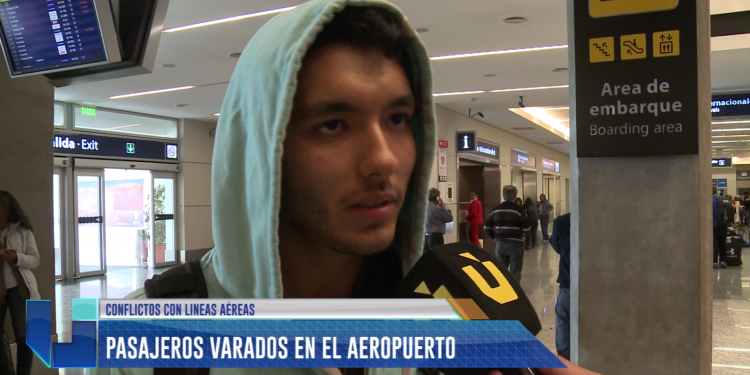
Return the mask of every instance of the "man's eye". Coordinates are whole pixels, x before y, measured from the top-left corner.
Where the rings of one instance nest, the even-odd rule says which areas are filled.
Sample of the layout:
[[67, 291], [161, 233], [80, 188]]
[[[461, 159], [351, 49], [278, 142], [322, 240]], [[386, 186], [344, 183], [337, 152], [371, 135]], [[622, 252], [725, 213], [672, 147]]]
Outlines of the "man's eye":
[[392, 115], [390, 118], [390, 122], [395, 126], [399, 126], [408, 125], [408, 121], [409, 119], [407, 115], [403, 114], [395, 114], [397, 115]]
[[342, 121], [338, 120], [334, 120], [325, 123], [317, 129], [320, 132], [325, 134], [329, 134], [334, 133], [340, 131], [344, 128], [344, 125]]

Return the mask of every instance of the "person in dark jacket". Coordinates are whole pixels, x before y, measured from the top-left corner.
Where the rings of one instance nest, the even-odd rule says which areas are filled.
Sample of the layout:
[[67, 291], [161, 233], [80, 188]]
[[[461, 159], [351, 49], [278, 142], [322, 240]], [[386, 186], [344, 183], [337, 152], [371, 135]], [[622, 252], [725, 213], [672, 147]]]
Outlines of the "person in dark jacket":
[[443, 245], [446, 224], [453, 221], [453, 217], [451, 211], [445, 208], [438, 189], [430, 188], [428, 195], [428, 202], [426, 222], [426, 236], [424, 244], [424, 250], [426, 251], [430, 250], [433, 246]]
[[496, 241], [496, 256], [510, 271], [513, 276], [520, 282], [523, 263], [524, 251], [524, 243], [523, 236], [529, 232], [530, 225], [523, 207], [515, 203], [517, 193], [517, 189], [513, 186], [508, 185], [504, 187], [502, 191], [504, 202], [493, 208], [485, 221], [485, 231], [489, 237]]
[[550, 243], [554, 250], [560, 255], [558, 279], [559, 286], [559, 290], [555, 305], [556, 321], [556, 350], [559, 355], [569, 360], [570, 358], [570, 231], [571, 225], [569, 212], [555, 219], [553, 223], [553, 229]]
[[536, 245], [536, 237], [538, 229], [540, 216], [539, 210], [530, 197], [527, 197], [524, 206], [530, 225], [530, 230], [526, 237], [526, 249], [528, 250], [532, 248]]

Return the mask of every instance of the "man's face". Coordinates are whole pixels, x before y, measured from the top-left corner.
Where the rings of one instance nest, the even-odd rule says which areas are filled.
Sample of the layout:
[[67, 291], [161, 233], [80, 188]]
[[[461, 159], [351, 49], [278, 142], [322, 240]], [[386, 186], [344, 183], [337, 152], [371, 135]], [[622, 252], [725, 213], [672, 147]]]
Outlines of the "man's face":
[[393, 242], [397, 220], [415, 164], [416, 147], [410, 124], [416, 104], [407, 77], [398, 61], [385, 58], [379, 51], [365, 51], [339, 45], [327, 46], [307, 57], [299, 74], [292, 116], [285, 139], [282, 172], [282, 193], [280, 225], [316, 244], [347, 254], [368, 255], [384, 250]]
[[546, 198], [547, 197], [543, 194], [541, 195], [540, 196], [540, 201], [544, 201]]
[[476, 195], [473, 193], [470, 194], [470, 199], [472, 200], [476, 199]]

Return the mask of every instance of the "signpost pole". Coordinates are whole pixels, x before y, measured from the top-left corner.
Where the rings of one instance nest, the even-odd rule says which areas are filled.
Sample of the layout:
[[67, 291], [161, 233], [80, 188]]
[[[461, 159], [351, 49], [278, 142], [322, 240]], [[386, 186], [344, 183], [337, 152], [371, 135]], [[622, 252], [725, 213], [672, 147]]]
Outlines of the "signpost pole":
[[711, 163], [711, 113], [709, 0], [568, 0], [571, 137], [571, 360], [592, 370], [609, 375], [669, 373], [669, 374], [711, 374], [712, 274]]

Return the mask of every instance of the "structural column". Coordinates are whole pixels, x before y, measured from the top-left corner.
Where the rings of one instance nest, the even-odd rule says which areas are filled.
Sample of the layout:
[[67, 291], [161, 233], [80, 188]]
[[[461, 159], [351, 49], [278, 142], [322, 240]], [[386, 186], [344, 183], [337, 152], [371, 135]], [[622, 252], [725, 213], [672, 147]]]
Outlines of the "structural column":
[[[53, 201], [52, 188], [53, 152], [52, 145], [54, 113], [54, 88], [42, 77], [25, 78], [11, 80], [4, 65], [0, 70], [0, 190], [9, 191], [17, 198], [32, 222], [35, 237], [41, 261], [37, 269], [33, 270], [42, 299], [49, 299], [55, 307], [54, 269], [55, 259], [53, 240]], [[57, 371], [48, 369], [37, 357], [34, 363], [34, 374], [52, 373]], [[5, 325], [5, 332], [12, 336], [13, 331], [9, 323], [9, 313]], [[55, 320], [52, 316], [52, 333], [56, 332]]]
[[709, 0], [568, 0], [571, 134], [571, 201], [572, 205], [571, 266], [571, 338], [573, 362], [608, 375], [654, 374], [705, 375], [711, 374], [712, 260], [710, 113], [711, 90], [709, 58], [710, 47]]

